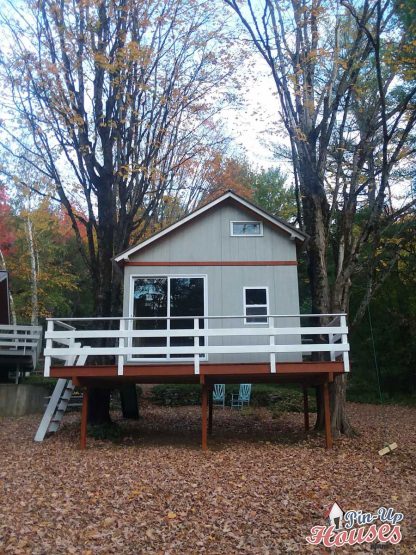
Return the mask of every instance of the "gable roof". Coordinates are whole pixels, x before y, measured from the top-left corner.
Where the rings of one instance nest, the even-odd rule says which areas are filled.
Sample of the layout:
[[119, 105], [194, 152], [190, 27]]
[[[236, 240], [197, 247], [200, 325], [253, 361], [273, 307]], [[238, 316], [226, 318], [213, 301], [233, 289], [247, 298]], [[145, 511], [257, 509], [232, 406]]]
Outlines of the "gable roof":
[[115, 256], [114, 259], [117, 262], [121, 262], [124, 260], [128, 260], [129, 256], [146, 247], [150, 244], [162, 238], [185, 224], [224, 202], [228, 200], [231, 200], [255, 213], [260, 217], [267, 221], [276, 228], [288, 234], [291, 239], [295, 240], [300, 244], [304, 243], [308, 236], [303, 232], [277, 217], [272, 215], [230, 190], [221, 196], [189, 214], [177, 222], [171, 225], [147, 239], [129, 248]]
[[343, 515], [344, 513], [344, 512], [340, 506], [339, 507], [338, 503], [335, 502], [331, 505], [333, 506], [330, 506], [325, 514], [325, 518], [328, 518], [333, 510], [336, 510], [339, 509]]

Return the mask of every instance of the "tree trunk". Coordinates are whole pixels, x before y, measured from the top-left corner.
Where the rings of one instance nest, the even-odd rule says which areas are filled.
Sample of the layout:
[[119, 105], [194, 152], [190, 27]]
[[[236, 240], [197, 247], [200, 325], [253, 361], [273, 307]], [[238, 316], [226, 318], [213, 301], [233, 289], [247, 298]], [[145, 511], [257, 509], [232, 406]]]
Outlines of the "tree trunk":
[[[110, 404], [110, 390], [101, 388], [91, 388], [89, 391], [88, 414], [88, 424], [93, 425], [102, 425], [111, 423], [110, 412], [109, 414]], [[94, 398], [94, 402], [90, 402], [93, 400]]]
[[[113, 306], [112, 298], [113, 288], [113, 269], [111, 260], [114, 253], [114, 237], [113, 216], [111, 209], [112, 204], [107, 195], [99, 197], [99, 226], [97, 231], [98, 253], [98, 268], [93, 268], [94, 276], [91, 277], [96, 280], [97, 285], [93, 292], [94, 296], [94, 300], [95, 316], [109, 317], [119, 313], [120, 307]], [[110, 399], [111, 391], [107, 388], [91, 388], [89, 396], [88, 424], [93, 425], [103, 425], [111, 422], [110, 411]], [[112, 327], [112, 322], [104, 321], [100, 324], [103, 329], [108, 329]], [[109, 363], [105, 356], [103, 363]], [[106, 346], [105, 340], [102, 346]]]
[[303, 205], [305, 230], [310, 237], [308, 249], [308, 272], [309, 276], [312, 302], [312, 312], [317, 314], [324, 313], [328, 313], [330, 300], [327, 261], [327, 236], [325, 228], [327, 215], [325, 206], [321, 198], [317, 195], [309, 196], [303, 198]]
[[[312, 312], [317, 314], [336, 313], [344, 311], [343, 307], [348, 304], [349, 285], [347, 281], [342, 288], [336, 283], [331, 288], [328, 275], [327, 258], [328, 241], [327, 232], [328, 206], [323, 187], [319, 180], [318, 172], [314, 175], [310, 166], [307, 174], [301, 173], [302, 186], [309, 192], [303, 196], [303, 207], [305, 230], [310, 236], [308, 252], [308, 270], [310, 281], [312, 304]], [[329, 384], [331, 413], [331, 422], [332, 432], [335, 437], [341, 433], [351, 435], [353, 431], [346, 412], [346, 375], [335, 377], [335, 381]], [[317, 417], [315, 429], [324, 429], [324, 415], [323, 398], [318, 387], [316, 396], [317, 404]], [[319, 324], [323, 324], [325, 320], [321, 317]], [[324, 361], [324, 354], [319, 358]], [[321, 339], [326, 342], [327, 337]], [[302, 164], [300, 169], [305, 170]]]
[[[17, 324], [17, 319], [14, 301], [12, 293], [9, 291], [10, 308], [12, 325], [16, 326]], [[5, 271], [7, 271], [6, 262], [2, 251], [0, 248], [0, 260], [2, 267]]]
[[113, 203], [111, 183], [112, 175], [107, 179], [103, 178], [98, 197], [98, 220], [99, 224], [97, 229], [98, 259], [98, 268], [99, 282], [97, 291], [95, 291], [95, 301], [96, 315], [105, 317], [112, 316], [112, 295], [113, 273], [112, 257], [114, 256], [115, 244], [114, 222], [115, 214], [113, 207]]
[[136, 384], [126, 383], [120, 387], [120, 395], [123, 418], [130, 419], [138, 419], [139, 417], [138, 397], [137, 395]]
[[[341, 434], [351, 436], [355, 433], [348, 417], [346, 405], [346, 393], [348, 374], [343, 374], [335, 377], [333, 382], [329, 384], [331, 416], [331, 425], [333, 437], [337, 437]], [[323, 406], [323, 401], [317, 391], [317, 414], [316, 429], [324, 429]], [[339, 295], [335, 300], [342, 299], [348, 303], [350, 286], [347, 281], [342, 288], [336, 288]], [[336, 313], [347, 311], [342, 302], [336, 302], [330, 308], [329, 312]], [[332, 295], [336, 294], [333, 287]]]
[[[334, 438], [342, 434], [349, 436], [354, 435], [354, 430], [349, 420], [346, 408], [346, 387], [348, 377], [344, 374], [334, 377], [334, 382], [329, 384], [331, 416], [331, 427]], [[317, 417], [315, 427], [316, 430], [324, 430], [324, 418], [323, 401], [319, 386], [316, 391]]]
[[28, 214], [26, 225], [27, 223], [27, 234], [28, 238], [29, 252], [31, 272], [31, 318], [31, 325], [38, 325], [39, 319], [38, 285], [38, 271], [37, 258], [35, 248], [35, 244], [33, 234], [33, 225]]
[[333, 434], [343, 434], [350, 436], [354, 434], [354, 432], [347, 414], [346, 407], [346, 397], [347, 375], [343, 374], [335, 377], [334, 382], [330, 384], [331, 423], [331, 425]]

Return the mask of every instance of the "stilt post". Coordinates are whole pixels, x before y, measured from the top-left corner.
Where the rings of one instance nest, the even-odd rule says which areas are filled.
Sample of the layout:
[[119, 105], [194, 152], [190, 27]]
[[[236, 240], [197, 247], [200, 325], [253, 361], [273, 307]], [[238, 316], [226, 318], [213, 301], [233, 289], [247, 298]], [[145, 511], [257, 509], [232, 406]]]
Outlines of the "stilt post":
[[328, 382], [323, 383], [324, 414], [325, 428], [325, 433], [326, 449], [331, 449], [333, 446], [333, 442], [331, 428], [330, 403], [329, 398], [329, 391]]
[[87, 431], [88, 408], [88, 389], [86, 386], [83, 393], [83, 399], [81, 415], [81, 421], [80, 444], [80, 449], [86, 449]]
[[208, 423], [208, 434], [210, 435], [212, 434], [213, 416], [213, 386], [209, 386], [209, 400], [208, 404], [209, 408]]
[[304, 425], [305, 431], [309, 431], [310, 427], [309, 422], [309, 414], [308, 395], [308, 391], [307, 387], [303, 387], [303, 398], [304, 418]]
[[202, 450], [207, 450], [207, 419], [208, 397], [208, 386], [206, 383], [202, 383], [202, 407], [201, 405], [202, 413]]

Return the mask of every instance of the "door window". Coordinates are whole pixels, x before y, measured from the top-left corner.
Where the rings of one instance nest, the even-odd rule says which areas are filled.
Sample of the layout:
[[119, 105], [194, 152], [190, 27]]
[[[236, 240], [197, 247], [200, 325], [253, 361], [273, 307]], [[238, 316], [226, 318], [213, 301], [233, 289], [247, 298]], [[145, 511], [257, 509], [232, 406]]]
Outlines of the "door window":
[[[134, 283], [133, 317], [154, 318], [151, 320], [134, 320], [134, 329], [157, 330], [193, 329], [195, 317], [204, 316], [204, 278], [200, 277], [157, 277], [135, 278]], [[136, 338], [132, 341], [134, 346], [151, 347], [164, 347], [193, 346], [194, 342], [193, 336], [185, 337], [157, 338], [153, 337], [147, 338]], [[191, 354], [173, 354], [137, 355], [133, 358], [188, 358], [193, 356]], [[204, 319], [199, 318], [199, 328], [204, 329]], [[200, 338], [200, 345], [204, 345], [204, 338]], [[169, 317], [167, 320], [158, 319], [158, 317]]]

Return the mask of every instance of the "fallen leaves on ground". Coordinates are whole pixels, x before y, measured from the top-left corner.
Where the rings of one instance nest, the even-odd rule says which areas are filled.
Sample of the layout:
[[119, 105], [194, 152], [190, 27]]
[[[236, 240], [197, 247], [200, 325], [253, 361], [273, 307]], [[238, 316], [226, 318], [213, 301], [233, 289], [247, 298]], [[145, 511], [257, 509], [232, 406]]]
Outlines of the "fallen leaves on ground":
[[[198, 407], [162, 408], [145, 403], [138, 422], [123, 421], [118, 414], [113, 415], [123, 429], [122, 437], [117, 443], [89, 438], [87, 451], [79, 451], [79, 414], [66, 414], [61, 431], [39, 444], [32, 442], [40, 417], [4, 418], [0, 421], [0, 553], [25, 554], [139, 554], [143, 553], [184, 554], [205, 553], [230, 555], [237, 552], [255, 554], [324, 553], [324, 549], [309, 546], [305, 540], [312, 526], [325, 524], [324, 512], [336, 500], [344, 510], [376, 511], [382, 505], [405, 513], [402, 544], [380, 547], [383, 553], [416, 553], [414, 512], [416, 485], [415, 475], [416, 411], [412, 408], [350, 404], [349, 411], [358, 436], [338, 439], [332, 451], [325, 451], [323, 437], [314, 433], [304, 435], [302, 414], [287, 413], [274, 420], [265, 408], [244, 412], [216, 409], [214, 417], [214, 435], [209, 439], [210, 450], [205, 453], [200, 450], [200, 411]], [[337, 554], [375, 552], [374, 545], [336, 549]], [[398, 449], [382, 458], [377, 454], [386, 440], [398, 442]], [[388, 431], [384, 430], [382, 410], [385, 414]]]

